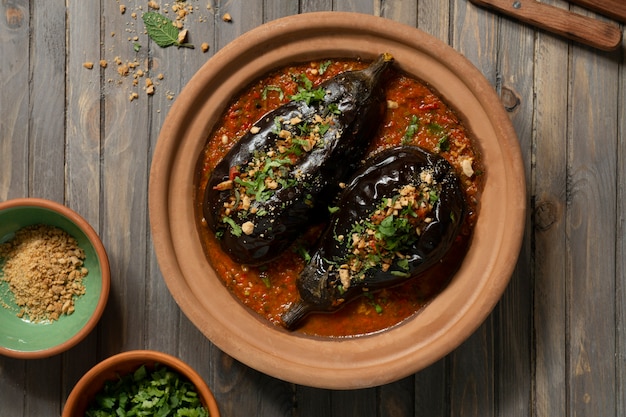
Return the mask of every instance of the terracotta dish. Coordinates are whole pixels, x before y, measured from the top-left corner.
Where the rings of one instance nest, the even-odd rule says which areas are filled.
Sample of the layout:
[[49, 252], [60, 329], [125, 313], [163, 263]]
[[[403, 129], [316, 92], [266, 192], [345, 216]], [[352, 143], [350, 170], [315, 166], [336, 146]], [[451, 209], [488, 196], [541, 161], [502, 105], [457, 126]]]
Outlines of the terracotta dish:
[[[157, 258], [169, 290], [185, 314], [215, 345], [241, 362], [275, 377], [298, 384], [333, 389], [353, 389], [385, 384], [419, 371], [449, 353], [470, 336], [489, 314], [503, 293], [515, 266], [522, 239], [525, 217], [525, 179], [519, 144], [509, 119], [492, 86], [470, 62], [448, 46], [419, 30], [378, 17], [338, 12], [325, 12], [293, 16], [277, 20], [246, 33], [218, 52], [192, 78], [173, 106], [163, 126], [153, 159], [150, 180], [150, 219]], [[197, 160], [214, 124], [232, 97], [253, 80], [273, 69], [290, 63], [337, 57], [373, 59], [381, 52], [391, 52], [398, 67], [431, 85], [456, 110], [477, 139], [486, 171], [485, 186], [472, 242], [461, 268], [444, 291], [419, 313], [399, 326], [372, 335], [342, 339], [309, 337], [285, 331], [261, 320], [237, 301], [215, 275], [203, 252], [194, 215], [194, 177]]]

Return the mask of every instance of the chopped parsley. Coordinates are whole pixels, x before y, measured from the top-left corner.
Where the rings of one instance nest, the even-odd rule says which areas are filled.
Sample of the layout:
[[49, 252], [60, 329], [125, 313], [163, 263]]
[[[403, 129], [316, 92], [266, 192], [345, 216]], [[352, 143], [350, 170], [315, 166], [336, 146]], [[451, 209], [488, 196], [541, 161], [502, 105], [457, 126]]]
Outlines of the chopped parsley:
[[406, 144], [410, 143], [413, 138], [418, 131], [420, 126], [418, 117], [415, 115], [413, 115], [410, 120], [409, 124], [402, 139], [402, 144]]
[[450, 143], [449, 139], [447, 135], [441, 137], [438, 142], [438, 148], [440, 152], [445, 152], [450, 150]]
[[318, 72], [320, 75], [324, 74], [328, 68], [332, 63], [332, 61], [328, 60], [323, 62], [322, 62], [319, 67]]
[[152, 372], [143, 365], [134, 372], [120, 377], [116, 380], [107, 382], [86, 411], [85, 417], [163, 416], [186, 417], [209, 417], [208, 411], [202, 404], [194, 386], [188, 381], [175, 372], [164, 366], [157, 364]]
[[298, 92], [290, 97], [291, 100], [296, 101], [300, 101], [305, 103], [309, 105], [313, 102], [318, 101], [322, 101], [326, 95], [326, 91], [322, 88], [313, 89], [313, 85], [311, 80], [305, 75], [307, 74], [302, 73], [300, 79], [302, 85], [298, 87]]
[[270, 91], [278, 92], [279, 94], [279, 100], [283, 101], [284, 95], [283, 90], [278, 86], [272, 85], [269, 85], [265, 86], [262, 92], [262, 99], [265, 100], [267, 99], [267, 96]]

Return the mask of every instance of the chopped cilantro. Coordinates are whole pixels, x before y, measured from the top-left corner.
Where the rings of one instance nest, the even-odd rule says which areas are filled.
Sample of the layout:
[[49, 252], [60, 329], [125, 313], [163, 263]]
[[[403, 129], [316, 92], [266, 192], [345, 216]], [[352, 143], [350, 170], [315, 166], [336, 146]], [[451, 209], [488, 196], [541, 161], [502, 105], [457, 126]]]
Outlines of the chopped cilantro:
[[321, 63], [319, 69], [318, 68], [318, 73], [321, 75], [325, 73], [328, 68], [328, 67], [333, 63], [329, 60]]
[[279, 94], [279, 100], [283, 101], [284, 95], [284, 94], [281, 88], [277, 86], [272, 85], [268, 85], [267, 87], [266, 85], [262, 92], [262, 99], [266, 101], [268, 93], [270, 91], [278, 92]]
[[147, 416], [202, 417], [209, 417], [207, 409], [203, 407], [194, 386], [175, 372], [164, 366], [157, 364], [154, 369], [150, 371], [143, 365], [134, 372], [120, 377], [116, 380], [108, 381], [103, 388], [96, 396], [86, 412], [85, 417], [132, 416]]
[[444, 152], [449, 150], [450, 148], [450, 144], [449, 139], [447, 135], [444, 136], [439, 139], [438, 143], [438, 147], [441, 152]]
[[270, 288], [272, 287], [270, 279], [266, 274], [261, 274], [260, 277], [262, 281], [266, 287], [266, 288]]
[[434, 122], [428, 124], [427, 128], [429, 131], [431, 133], [435, 135], [441, 134], [444, 130], [443, 126], [439, 125], [441, 124], [435, 123]]
[[319, 134], [322, 136], [329, 130], [331, 126], [328, 124], [320, 124], [318, 125], [319, 129]]
[[290, 97], [291, 100], [296, 101], [300, 101], [305, 102], [308, 106], [311, 102], [323, 100], [326, 94], [325, 90], [323, 88], [313, 89], [312, 81], [303, 73], [300, 78], [301, 82], [304, 85], [298, 88], [298, 92]]
[[328, 106], [328, 111], [333, 114], [341, 114], [341, 110], [339, 109], [338, 104], [334, 103], [330, 103]]
[[231, 232], [234, 236], [238, 237], [241, 236], [242, 232], [242, 227], [237, 224], [236, 224], [232, 218], [225, 216], [222, 219], [223, 222], [228, 224], [231, 228]]
[[404, 135], [402, 139], [402, 144], [408, 144], [413, 138], [419, 129], [419, 120], [417, 116], [413, 115], [406, 130]]

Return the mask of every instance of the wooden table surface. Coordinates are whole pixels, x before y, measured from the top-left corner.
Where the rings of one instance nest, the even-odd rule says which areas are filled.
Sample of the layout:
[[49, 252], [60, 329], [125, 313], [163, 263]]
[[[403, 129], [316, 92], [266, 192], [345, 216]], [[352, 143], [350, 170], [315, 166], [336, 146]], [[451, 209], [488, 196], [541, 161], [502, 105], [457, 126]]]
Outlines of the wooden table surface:
[[[83, 215], [99, 232], [108, 251], [113, 272], [110, 300], [96, 331], [66, 353], [39, 361], [0, 357], [0, 417], [58, 416], [72, 387], [87, 370], [102, 359], [122, 351], [145, 348], [176, 354], [200, 372], [216, 395], [223, 416], [399, 416], [626, 416], [626, 202], [626, 64], [624, 43], [616, 52], [599, 52], [479, 8], [465, 0], [222, 0], [155, 1], [174, 18], [173, 4], [193, 6], [183, 22], [196, 49], [161, 48], [148, 41], [140, 16], [148, 9], [148, 0], [2, 0], [0, 19], [0, 198], [41, 197], [64, 203]], [[529, 208], [522, 251], [509, 287], [489, 318], [464, 344], [425, 370], [397, 382], [371, 389], [336, 391], [294, 385], [266, 376], [232, 359], [209, 342], [181, 312], [165, 286], [154, 255], [149, 227], [147, 196], [151, 157], [165, 116], [190, 77], [218, 50], [241, 34], [265, 22], [288, 15], [321, 10], [353, 11], [381, 16], [419, 28], [451, 45], [475, 64], [498, 92], [518, 135], [526, 169]], [[560, 0], [543, 2], [597, 16]], [[149, 76], [155, 85], [154, 95], [147, 95], [145, 83]], [[200, 47], [205, 41], [210, 48], [204, 53]]]

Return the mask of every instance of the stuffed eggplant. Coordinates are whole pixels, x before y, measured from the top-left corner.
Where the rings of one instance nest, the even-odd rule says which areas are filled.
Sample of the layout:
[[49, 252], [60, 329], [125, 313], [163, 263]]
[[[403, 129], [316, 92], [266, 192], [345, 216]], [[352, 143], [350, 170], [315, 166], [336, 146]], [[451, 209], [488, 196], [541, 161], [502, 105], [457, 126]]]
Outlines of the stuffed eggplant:
[[269, 262], [287, 249], [318, 213], [326, 212], [326, 206], [338, 191], [337, 183], [353, 173], [384, 115], [385, 97], [380, 84], [381, 75], [393, 60], [391, 54], [382, 54], [373, 64], [363, 70], [342, 73], [313, 89], [310, 84], [300, 89], [299, 93], [291, 97], [291, 101], [264, 115], [233, 147], [217, 165], [209, 177], [203, 200], [203, 213], [209, 227], [219, 237], [222, 249], [236, 262], [253, 266]]
[[309, 312], [332, 312], [367, 291], [395, 285], [418, 275], [440, 260], [450, 248], [459, 232], [467, 211], [463, 192], [453, 167], [443, 158], [415, 146], [404, 146], [386, 150], [373, 157], [356, 173], [340, 196], [337, 205], [338, 211], [334, 213], [320, 239], [310, 261], [298, 277], [297, 283], [300, 299], [282, 317], [285, 327], [293, 330]]

